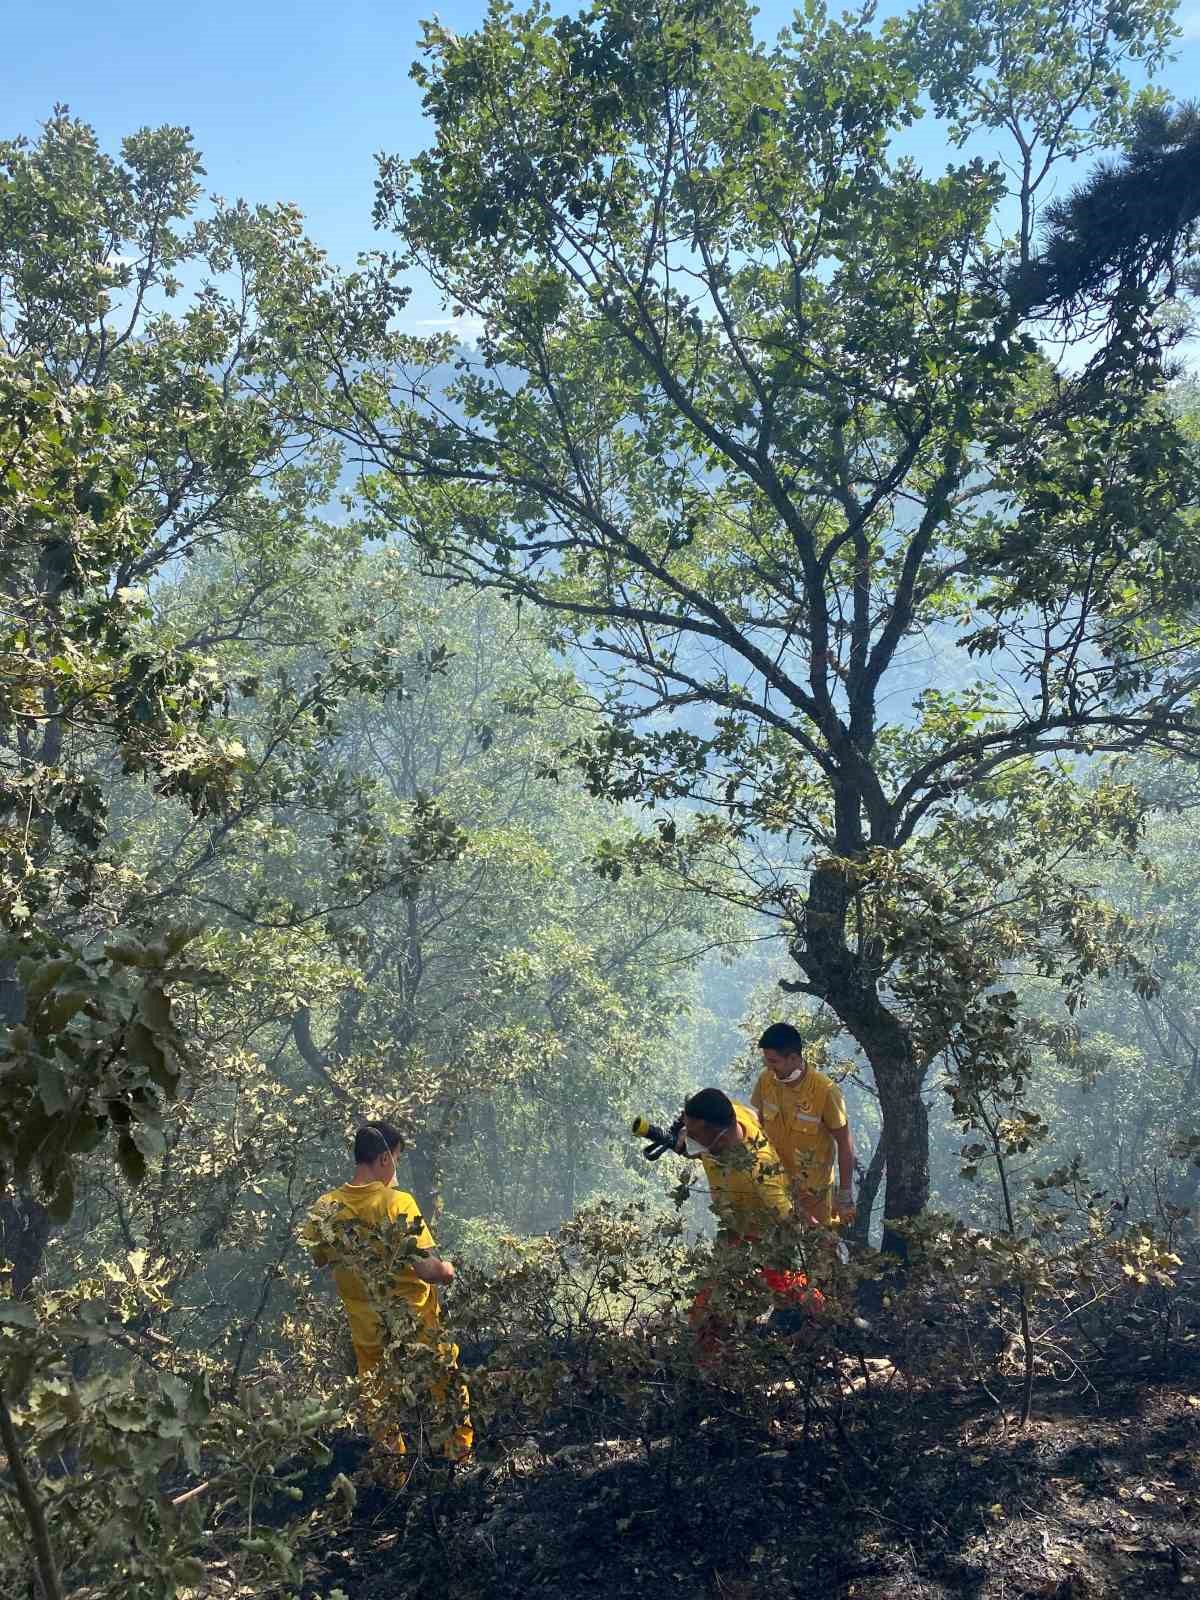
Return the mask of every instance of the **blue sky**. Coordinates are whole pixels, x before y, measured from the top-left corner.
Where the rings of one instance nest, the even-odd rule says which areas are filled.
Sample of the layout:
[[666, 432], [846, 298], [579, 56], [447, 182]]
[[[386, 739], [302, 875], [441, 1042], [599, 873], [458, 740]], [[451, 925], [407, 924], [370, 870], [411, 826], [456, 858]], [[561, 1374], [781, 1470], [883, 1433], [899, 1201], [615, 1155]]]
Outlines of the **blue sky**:
[[[442, 22], [462, 33], [479, 24], [486, 0], [346, 0], [337, 8], [322, 0], [182, 0], [166, 5], [137, 0], [41, 0], [12, 9], [6, 21], [5, 63], [0, 68], [0, 137], [33, 133], [57, 100], [94, 125], [108, 148], [139, 126], [170, 122], [188, 124], [204, 157], [211, 191], [252, 201], [290, 200], [305, 210], [311, 235], [339, 262], [372, 245], [373, 154], [381, 150], [413, 155], [428, 139], [417, 92], [408, 76], [422, 17], [436, 10]], [[1178, 95], [1200, 92], [1200, 0], [1183, 0], [1179, 57], [1162, 81]], [[792, 16], [792, 4], [765, 0], [758, 19], [763, 35], [772, 36]], [[419, 294], [411, 310], [436, 315], [436, 302]]]

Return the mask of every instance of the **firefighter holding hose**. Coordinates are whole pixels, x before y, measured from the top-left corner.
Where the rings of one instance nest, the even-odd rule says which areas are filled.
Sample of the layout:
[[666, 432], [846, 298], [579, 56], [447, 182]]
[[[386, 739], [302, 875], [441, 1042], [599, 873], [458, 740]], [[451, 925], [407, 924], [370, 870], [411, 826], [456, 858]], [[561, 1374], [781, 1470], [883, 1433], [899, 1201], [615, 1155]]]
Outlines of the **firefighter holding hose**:
[[[652, 1160], [668, 1149], [701, 1160], [709, 1185], [711, 1207], [718, 1221], [717, 1249], [748, 1250], [759, 1256], [772, 1253], [772, 1240], [793, 1216], [788, 1174], [751, 1108], [735, 1104], [722, 1090], [711, 1087], [696, 1092], [685, 1103], [683, 1117], [667, 1131], [637, 1119], [633, 1132], [652, 1141], [645, 1153]], [[701, 1284], [689, 1313], [701, 1364], [710, 1365], [720, 1356], [726, 1329], [713, 1304], [715, 1281]], [[802, 1273], [762, 1264], [756, 1273], [776, 1301], [793, 1309], [818, 1312], [824, 1299]]]

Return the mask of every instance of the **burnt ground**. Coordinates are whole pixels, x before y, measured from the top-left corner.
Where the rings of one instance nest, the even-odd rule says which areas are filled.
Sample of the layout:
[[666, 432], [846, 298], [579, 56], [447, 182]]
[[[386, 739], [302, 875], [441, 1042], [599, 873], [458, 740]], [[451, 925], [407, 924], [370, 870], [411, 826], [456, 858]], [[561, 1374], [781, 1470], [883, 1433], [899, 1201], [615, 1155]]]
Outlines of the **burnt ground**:
[[1040, 1378], [1032, 1424], [1022, 1429], [1014, 1419], [1015, 1390], [916, 1389], [894, 1374], [857, 1397], [825, 1438], [807, 1438], [785, 1403], [759, 1438], [710, 1417], [676, 1440], [616, 1441], [554, 1449], [553, 1440], [532, 1441], [445, 1483], [434, 1473], [397, 1495], [365, 1482], [352, 1521], [336, 1528], [318, 1511], [306, 1541], [306, 1595], [327, 1596], [339, 1588], [349, 1600], [566, 1600], [670, 1594], [685, 1597], [818, 1596], [825, 1600], [1134, 1600], [1200, 1594], [1200, 1341], [1191, 1341], [1161, 1364], [1130, 1346], [1123, 1359], [1091, 1374], [1091, 1384]]

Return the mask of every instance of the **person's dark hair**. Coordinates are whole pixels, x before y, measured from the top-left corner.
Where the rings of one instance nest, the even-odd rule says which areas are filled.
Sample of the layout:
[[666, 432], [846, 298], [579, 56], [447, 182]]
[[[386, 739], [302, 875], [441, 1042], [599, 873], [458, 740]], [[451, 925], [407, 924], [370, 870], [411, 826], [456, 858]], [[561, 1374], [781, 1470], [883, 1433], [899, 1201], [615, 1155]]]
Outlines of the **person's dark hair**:
[[759, 1048], [784, 1053], [802, 1053], [804, 1046], [804, 1037], [797, 1028], [787, 1022], [776, 1022], [767, 1027], [758, 1041]]
[[353, 1152], [356, 1164], [364, 1165], [376, 1160], [385, 1153], [394, 1153], [402, 1143], [402, 1134], [392, 1125], [382, 1120], [361, 1126], [355, 1133]]
[[732, 1100], [722, 1091], [711, 1086], [694, 1093], [685, 1103], [684, 1110], [687, 1116], [722, 1129], [731, 1127], [736, 1120]]

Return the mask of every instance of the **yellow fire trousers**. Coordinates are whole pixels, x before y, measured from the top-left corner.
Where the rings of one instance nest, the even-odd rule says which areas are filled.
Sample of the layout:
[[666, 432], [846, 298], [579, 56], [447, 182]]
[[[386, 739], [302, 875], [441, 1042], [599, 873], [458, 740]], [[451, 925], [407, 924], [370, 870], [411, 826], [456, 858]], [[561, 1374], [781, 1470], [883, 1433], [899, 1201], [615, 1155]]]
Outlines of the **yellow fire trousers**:
[[[458, 1346], [449, 1342], [430, 1342], [430, 1346], [449, 1369], [445, 1376], [434, 1379], [429, 1386], [429, 1399], [448, 1419], [452, 1414], [458, 1418], [439, 1453], [447, 1459], [462, 1462], [470, 1453], [475, 1439], [469, 1415], [469, 1392], [457, 1373]], [[407, 1445], [402, 1434], [392, 1421], [383, 1415], [384, 1407], [390, 1407], [385, 1394], [379, 1393], [375, 1385], [364, 1385], [364, 1398], [367, 1408], [369, 1430], [376, 1443], [396, 1455], [407, 1454]], [[355, 1343], [354, 1347], [360, 1381], [379, 1371], [383, 1356], [382, 1347], [378, 1345], [364, 1346]]]

